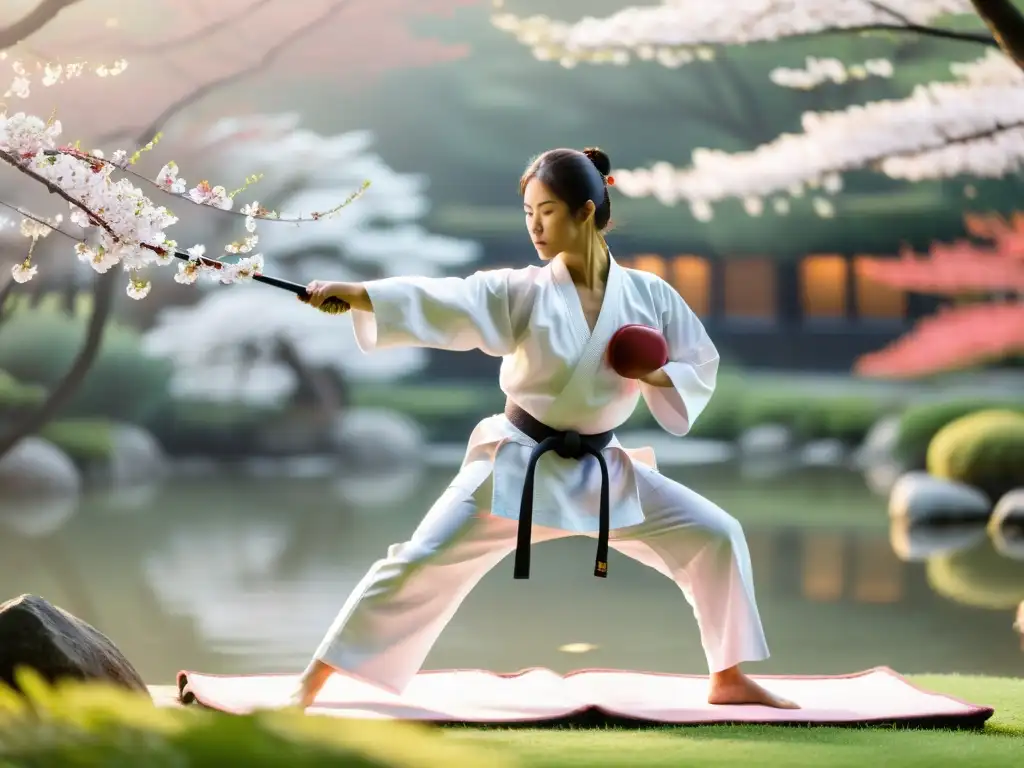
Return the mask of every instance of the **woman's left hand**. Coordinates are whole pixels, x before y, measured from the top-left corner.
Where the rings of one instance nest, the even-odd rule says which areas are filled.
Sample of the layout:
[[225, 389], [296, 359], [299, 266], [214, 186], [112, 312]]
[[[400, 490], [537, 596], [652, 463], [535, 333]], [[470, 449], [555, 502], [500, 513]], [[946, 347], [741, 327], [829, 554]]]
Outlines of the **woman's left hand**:
[[673, 384], [670, 378], [663, 368], [660, 368], [638, 379], [641, 382], [652, 386], [661, 387], [672, 387]]

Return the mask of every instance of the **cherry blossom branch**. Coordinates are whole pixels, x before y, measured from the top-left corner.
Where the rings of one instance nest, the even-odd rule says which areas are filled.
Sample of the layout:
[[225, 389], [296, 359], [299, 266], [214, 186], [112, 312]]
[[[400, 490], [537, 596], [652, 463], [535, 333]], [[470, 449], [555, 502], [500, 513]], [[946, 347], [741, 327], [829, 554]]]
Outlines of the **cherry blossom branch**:
[[[42, 154], [50, 156], [65, 154], [92, 164], [96, 163], [108, 165], [149, 185], [162, 193], [184, 201], [193, 205], [211, 207], [226, 214], [287, 223], [300, 223], [318, 221], [332, 216], [363, 194], [371, 183], [367, 180], [347, 198], [335, 207], [326, 211], [313, 213], [308, 216], [283, 217], [275, 211], [266, 209], [257, 204], [238, 211], [218, 205], [221, 197], [229, 198], [242, 191], [244, 187], [229, 193], [222, 187], [211, 188], [204, 182], [185, 193], [185, 182], [177, 177], [177, 166], [173, 163], [166, 164], [158, 174], [159, 181], [155, 181], [131, 169], [126, 153], [115, 153], [119, 160], [111, 160], [70, 147], [62, 147], [54, 150], [45, 150]], [[251, 177], [247, 181], [255, 181], [258, 177]]]
[[52, 221], [48, 221], [17, 206], [6, 202], [0, 199], [0, 206], [4, 207], [19, 214], [19, 216], [34, 222], [44, 227], [54, 231], [76, 242], [84, 242], [85, 238], [79, 237], [61, 229]]
[[784, 39], [803, 39], [828, 35], [878, 32], [911, 34], [995, 47], [999, 44], [991, 35], [932, 26], [927, 22], [946, 13], [967, 14], [975, 12], [970, 0], [937, 0], [927, 5], [915, 0], [891, 0], [888, 4], [867, 0], [833, 0], [834, 9], [819, 0], [817, 8], [803, 8], [796, 14], [790, 2], [773, 3], [769, 0], [731, 0], [727, 3], [674, 0], [666, 0], [659, 6], [629, 7], [604, 18], [586, 18], [574, 23], [559, 22], [542, 15], [522, 17], [507, 12], [493, 15], [492, 24], [532, 48], [537, 59], [558, 60], [568, 66], [577, 62], [625, 64], [632, 54], [672, 67], [698, 60], [712, 60], [716, 46], [757, 44]]
[[[654, 197], [666, 205], [688, 200], [697, 218], [708, 221], [711, 203], [732, 197], [743, 198], [753, 216], [761, 211], [760, 198], [781, 192], [798, 197], [808, 188], [822, 188], [829, 194], [842, 190], [842, 173], [863, 168], [878, 170], [892, 178], [915, 181], [967, 174], [997, 179], [1024, 166], [1024, 73], [1000, 52], [994, 50], [975, 63], [952, 65], [961, 82], [921, 85], [908, 99], [874, 102], [835, 112], [804, 114], [802, 134], [786, 134], [751, 151], [732, 154], [704, 149], [694, 150], [692, 166], [681, 170], [660, 162], [648, 169], [614, 170], [619, 191], [630, 197]], [[829, 204], [820, 197], [814, 204], [827, 214]]]
[[81, 1], [82, 0], [42, 0], [37, 6], [22, 18], [6, 27], [0, 29], [0, 51], [12, 47], [20, 43], [43, 27], [57, 16], [63, 10]]

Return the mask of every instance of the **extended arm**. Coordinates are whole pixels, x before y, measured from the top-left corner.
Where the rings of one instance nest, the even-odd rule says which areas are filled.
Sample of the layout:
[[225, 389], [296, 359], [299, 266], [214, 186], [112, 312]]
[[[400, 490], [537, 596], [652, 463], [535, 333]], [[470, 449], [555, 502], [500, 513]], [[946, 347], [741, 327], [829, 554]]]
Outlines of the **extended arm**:
[[[322, 293], [340, 298], [351, 305], [357, 343], [363, 351], [403, 346], [424, 347], [453, 351], [478, 349], [492, 356], [502, 356], [514, 351], [515, 341], [510, 311], [509, 279], [512, 270], [489, 270], [477, 272], [465, 278], [450, 277], [438, 278], [402, 276], [357, 283], [331, 283]], [[313, 303], [322, 291], [310, 291]]]

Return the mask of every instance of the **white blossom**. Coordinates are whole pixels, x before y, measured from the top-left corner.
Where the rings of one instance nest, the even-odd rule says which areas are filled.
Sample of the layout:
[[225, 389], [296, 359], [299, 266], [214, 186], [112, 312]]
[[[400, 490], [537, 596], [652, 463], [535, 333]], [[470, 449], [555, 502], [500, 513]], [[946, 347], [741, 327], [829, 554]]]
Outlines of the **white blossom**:
[[806, 68], [794, 68], [778, 67], [769, 73], [770, 80], [776, 85], [795, 89], [808, 90], [829, 82], [836, 84], [842, 84], [852, 80], [864, 80], [871, 76], [887, 79], [892, 77], [894, 72], [892, 63], [886, 59], [869, 59], [860, 64], [848, 65], [836, 58], [828, 58], [806, 57]]
[[13, 280], [18, 283], [25, 283], [31, 280], [38, 272], [38, 268], [32, 264], [28, 259], [23, 262], [13, 266], [11, 272]]
[[[115, 170], [133, 172], [128, 169], [136, 157], [117, 149], [109, 162], [101, 151], [85, 152], [69, 146], [56, 146], [62, 127], [59, 121], [46, 122], [36, 116], [17, 113], [11, 116], [0, 112], [0, 159], [43, 184], [69, 202], [71, 222], [90, 231], [92, 238], [77, 243], [74, 249], [79, 259], [101, 274], [118, 264], [132, 274], [126, 293], [135, 300], [147, 297], [152, 286], [137, 273], [148, 265], [169, 265], [178, 254], [176, 241], [167, 237], [165, 230], [179, 220], [165, 207], [156, 205], [127, 177], [116, 179], [111, 175]], [[256, 234], [256, 219], [281, 217], [254, 202], [244, 207], [246, 236], [224, 247], [226, 255], [250, 254], [234, 262], [198, 257], [195, 247], [189, 251], [189, 259], [177, 275], [178, 282], [191, 283], [204, 271], [214, 275], [222, 283], [249, 281], [263, 270], [263, 256], [252, 252], [260, 237]], [[152, 184], [193, 204], [231, 211], [234, 196], [223, 187], [204, 180], [187, 190], [176, 163], [170, 161], [161, 170]], [[49, 234], [63, 218], [59, 216], [55, 221], [28, 217], [22, 222], [22, 234], [34, 241]], [[311, 214], [307, 221], [330, 218], [366, 189], [366, 183], [339, 206], [325, 212]], [[16, 267], [15, 279], [30, 280], [38, 271], [31, 264], [31, 250], [23, 269]], [[135, 154], [153, 149], [156, 138]]]
[[634, 55], [643, 60], [656, 60], [668, 66], [711, 57], [710, 46], [739, 45], [816, 34], [828, 30], [851, 30], [878, 25], [904, 26], [908, 24], [927, 25], [943, 15], [974, 13], [970, 0], [768, 0], [663, 0], [660, 5], [628, 7], [604, 18], [586, 17], [574, 23], [560, 22], [542, 14], [524, 17], [502, 12], [492, 15], [492, 23], [532, 48], [536, 58], [550, 61], [624, 64]]
[[[81, 61], [66, 63], [37, 61], [34, 65], [40, 84], [47, 88], [80, 77], [88, 66], [87, 62]], [[12, 98], [27, 99], [31, 96], [32, 74], [24, 61], [18, 59], [11, 62], [14, 77], [2, 98]], [[103, 63], [93, 66], [92, 72], [100, 77], [111, 77], [119, 75], [126, 70], [128, 63], [126, 59], [119, 59], [108, 65]]]
[[[1024, 168], [1024, 73], [1003, 53], [992, 50], [975, 62], [951, 65], [956, 81], [919, 85], [908, 98], [873, 102], [833, 112], [803, 114], [803, 133], [783, 135], [749, 152], [730, 153], [707, 149], [694, 150], [690, 168], [678, 169], [662, 161], [648, 168], [615, 170], [616, 188], [629, 197], [652, 197], [669, 206], [683, 200], [701, 207], [729, 197], [760, 198], [780, 193], [798, 197], [806, 188], [819, 188], [827, 194], [836, 194], [842, 187], [840, 173], [872, 167], [892, 178], [913, 181], [966, 175], [996, 179]], [[820, 215], [833, 215], [833, 209], [822, 197], [811, 203]]]
[[[327, 137], [302, 128], [296, 115], [256, 115], [225, 120], [213, 126], [193, 150], [195, 162], [225, 178], [239, 178], [259, 168], [266, 176], [259, 183], [259, 198], [294, 211], [320, 210], [364, 178], [373, 178], [373, 184], [355, 205], [311, 226], [298, 227], [285, 223], [264, 223], [259, 238], [260, 249], [275, 256], [275, 275], [302, 284], [316, 278], [353, 280], [409, 274], [438, 275], [476, 260], [481, 250], [476, 243], [431, 234], [418, 221], [430, 210], [424, 177], [397, 172], [372, 150], [373, 136], [365, 130]], [[287, 341], [306, 366], [331, 369], [349, 380], [393, 380], [422, 370], [429, 358], [423, 349], [388, 350], [370, 358], [359, 354], [350, 327], [350, 316], [324, 315], [290, 297], [269, 298], [265, 287], [242, 285], [223, 292], [213, 287], [193, 306], [165, 310], [145, 337], [148, 350], [171, 359], [175, 367], [171, 386], [180, 396], [253, 403], [280, 402], [293, 394], [299, 383], [292, 369], [277, 354], [275, 340]], [[244, 247], [256, 218], [266, 213], [260, 202], [250, 201], [238, 209], [245, 218], [239, 245]], [[191, 261], [179, 265], [176, 282], [195, 283], [201, 276]], [[200, 245], [188, 253], [198, 259], [205, 254]]]

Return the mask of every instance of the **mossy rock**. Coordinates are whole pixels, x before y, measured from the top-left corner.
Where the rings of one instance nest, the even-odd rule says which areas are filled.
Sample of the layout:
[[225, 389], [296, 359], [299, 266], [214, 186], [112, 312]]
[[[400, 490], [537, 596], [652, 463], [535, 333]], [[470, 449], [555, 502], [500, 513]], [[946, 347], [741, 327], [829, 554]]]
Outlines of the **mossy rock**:
[[101, 684], [68, 683], [50, 687], [37, 675], [24, 669], [18, 680], [27, 698], [19, 697], [7, 688], [0, 688], [0, 764], [7, 766], [59, 766], [66, 768], [93, 766], [253, 766], [305, 768], [333, 765], [355, 768], [424, 768], [441, 764], [454, 768], [509, 768], [516, 763], [503, 757], [497, 748], [455, 743], [434, 729], [404, 723], [309, 716], [294, 710], [269, 711], [243, 717], [195, 708], [156, 708], [145, 694], [126, 692]]
[[981, 411], [958, 418], [945, 426], [934, 437], [927, 451], [927, 470], [934, 476], [963, 483], [980, 489], [994, 501], [1013, 489], [1024, 485], [1024, 414], [1011, 410], [994, 409]]
[[969, 414], [983, 410], [1000, 409], [1024, 414], [1024, 400], [1003, 402], [990, 400], [963, 399], [958, 400], [930, 403], [910, 407], [903, 412], [900, 423], [896, 442], [893, 449], [894, 457], [907, 469], [924, 469], [927, 465], [928, 450], [934, 436], [944, 427], [953, 421]]

